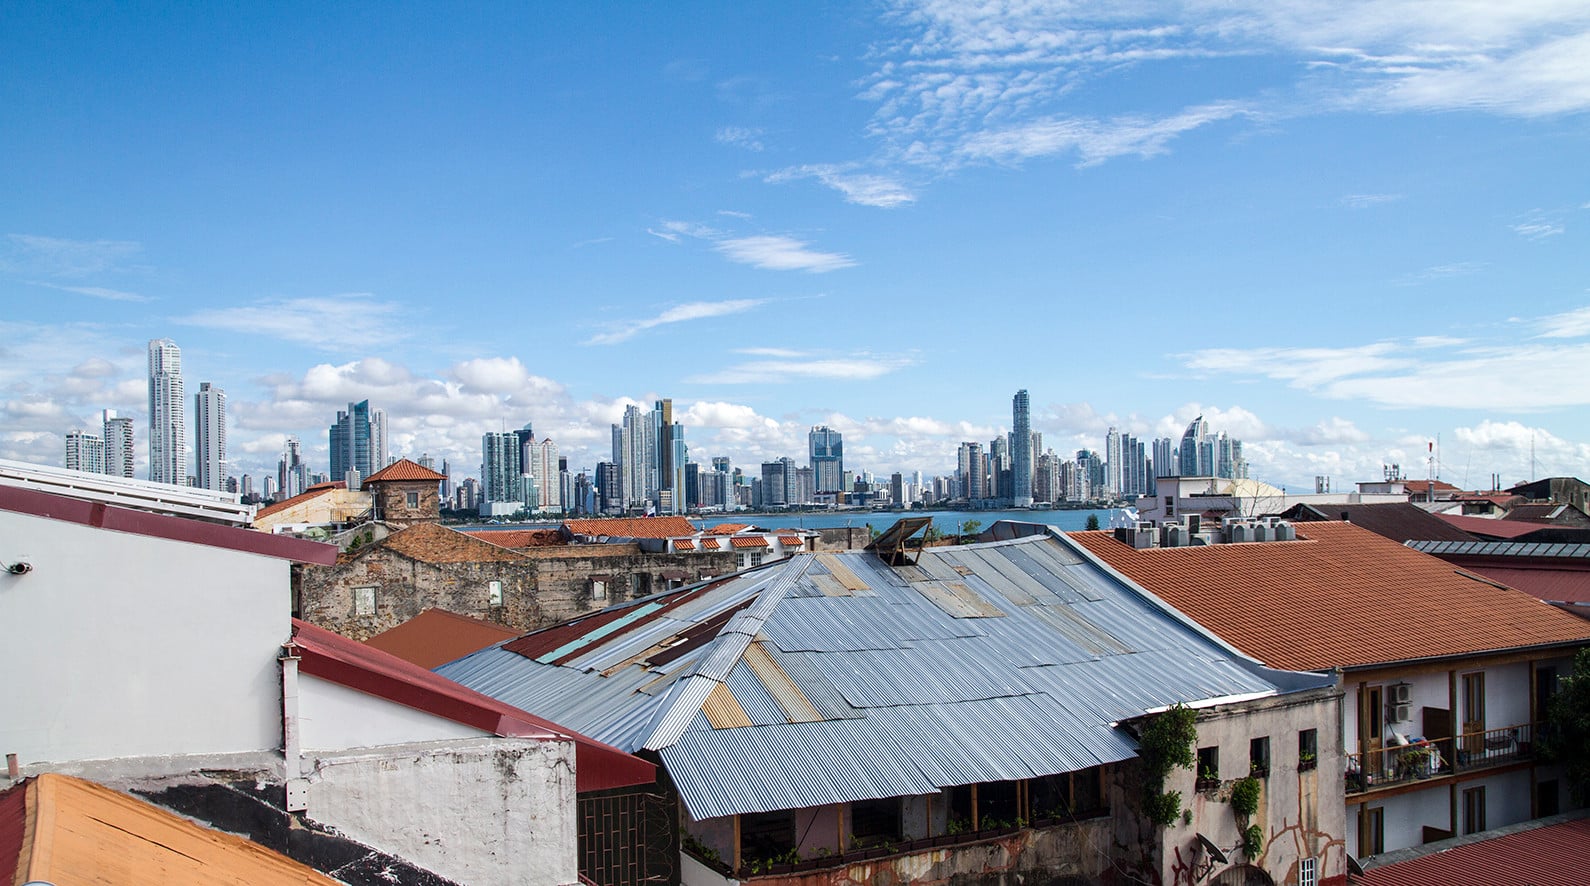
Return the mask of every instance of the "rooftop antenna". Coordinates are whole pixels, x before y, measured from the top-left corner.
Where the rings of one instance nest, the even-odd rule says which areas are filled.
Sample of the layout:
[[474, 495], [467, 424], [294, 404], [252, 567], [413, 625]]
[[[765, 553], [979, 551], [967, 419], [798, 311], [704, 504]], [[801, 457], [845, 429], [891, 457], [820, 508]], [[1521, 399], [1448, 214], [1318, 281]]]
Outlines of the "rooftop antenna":
[[1536, 480], [1535, 441], [1535, 433], [1532, 429], [1531, 436], [1531, 483]]

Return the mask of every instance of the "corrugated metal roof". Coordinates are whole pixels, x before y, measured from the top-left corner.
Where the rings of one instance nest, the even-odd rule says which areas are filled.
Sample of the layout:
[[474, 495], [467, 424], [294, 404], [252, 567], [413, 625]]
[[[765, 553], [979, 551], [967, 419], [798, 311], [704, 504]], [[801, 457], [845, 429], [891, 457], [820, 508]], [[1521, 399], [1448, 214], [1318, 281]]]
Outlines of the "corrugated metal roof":
[[[1267, 672], [1109, 573], [1057, 534], [923, 551], [918, 565], [890, 568], [871, 553], [803, 554], [729, 578], [668, 610], [652, 624], [597, 639], [567, 665], [606, 663], [607, 677], [592, 672], [575, 681], [508, 651], [488, 650], [444, 667], [444, 673], [622, 747], [658, 749], [694, 818], [932, 792], [951, 785], [1067, 772], [1124, 759], [1136, 751], [1115, 723], [1160, 707], [1278, 691]], [[674, 637], [703, 636], [705, 644], [663, 667], [636, 657]], [[1329, 685], [1330, 677], [1287, 674], [1288, 686]]]
[[1542, 884], [1582, 883], [1590, 866], [1590, 818], [1581, 818], [1552, 825], [1532, 828], [1486, 840], [1459, 845], [1444, 840], [1440, 845], [1449, 847], [1413, 858], [1370, 868], [1356, 881], [1367, 886], [1425, 886], [1438, 883], [1444, 886], [1538, 886]]

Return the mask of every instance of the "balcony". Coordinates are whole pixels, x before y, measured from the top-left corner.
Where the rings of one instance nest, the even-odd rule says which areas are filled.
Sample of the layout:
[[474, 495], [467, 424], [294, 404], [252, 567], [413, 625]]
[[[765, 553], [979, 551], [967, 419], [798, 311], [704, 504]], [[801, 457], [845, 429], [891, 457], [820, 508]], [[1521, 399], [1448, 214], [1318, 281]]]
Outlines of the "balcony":
[[1416, 742], [1409, 745], [1388, 747], [1378, 751], [1347, 755], [1346, 795], [1356, 795], [1397, 787], [1420, 781], [1491, 768], [1531, 759], [1535, 756], [1534, 737], [1536, 730], [1535, 724], [1520, 724], [1439, 739]]

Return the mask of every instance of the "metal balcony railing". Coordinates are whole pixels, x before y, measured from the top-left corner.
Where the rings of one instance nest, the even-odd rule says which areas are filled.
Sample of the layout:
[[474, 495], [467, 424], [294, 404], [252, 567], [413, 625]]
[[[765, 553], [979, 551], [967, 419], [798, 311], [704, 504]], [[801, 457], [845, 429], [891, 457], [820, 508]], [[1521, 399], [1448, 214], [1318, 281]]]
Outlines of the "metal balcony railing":
[[1394, 787], [1416, 781], [1503, 765], [1534, 758], [1535, 725], [1526, 723], [1381, 749], [1377, 751], [1347, 755], [1346, 794], [1353, 795]]

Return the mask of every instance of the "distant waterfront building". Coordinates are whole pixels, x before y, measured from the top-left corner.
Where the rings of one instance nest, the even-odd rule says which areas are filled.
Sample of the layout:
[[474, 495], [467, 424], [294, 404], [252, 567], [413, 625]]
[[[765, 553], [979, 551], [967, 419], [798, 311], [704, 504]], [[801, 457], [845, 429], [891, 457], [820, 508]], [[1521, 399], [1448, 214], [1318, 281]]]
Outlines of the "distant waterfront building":
[[224, 390], [207, 382], [201, 382], [194, 399], [196, 472], [198, 487], [224, 492], [227, 475], [226, 433], [226, 396]]
[[988, 451], [989, 475], [988, 498], [1008, 499], [1012, 498], [1012, 469], [1011, 442], [1008, 434], [991, 439]]
[[1116, 427], [1110, 426], [1106, 434], [1105, 443], [1105, 459], [1106, 473], [1104, 487], [1104, 496], [1113, 499], [1123, 496], [1124, 486], [1125, 462], [1122, 450], [1123, 436]]
[[[296, 436], [290, 435], [285, 440], [283, 454], [278, 466], [276, 485], [283, 494], [283, 499], [290, 498], [303, 493], [310, 485], [308, 467], [302, 458], [300, 441]], [[270, 498], [270, 493], [266, 492], [265, 497]], [[269, 487], [269, 479], [267, 478], [267, 490]]]
[[386, 417], [383, 410], [371, 410], [368, 399], [357, 403], [350, 403], [346, 411], [339, 410], [336, 422], [328, 431], [330, 455], [330, 476], [337, 480], [348, 481], [348, 489], [359, 489], [359, 480], [385, 468], [387, 460]]
[[653, 436], [653, 425], [648, 414], [643, 414], [637, 406], [626, 406], [622, 424], [613, 426], [613, 462], [619, 466], [622, 504], [621, 511], [644, 511], [656, 486], [656, 448]]
[[1155, 478], [1179, 476], [1180, 463], [1176, 441], [1169, 438], [1156, 438], [1152, 444], [1152, 456], [1153, 474]]
[[960, 498], [970, 501], [974, 501], [988, 498], [988, 466], [980, 443], [968, 441], [960, 444], [957, 461], [957, 476]]
[[95, 473], [104, 473], [104, 448], [103, 441], [99, 436], [87, 433], [80, 429], [73, 429], [65, 435], [65, 465], [66, 469]]
[[1061, 461], [1051, 449], [1038, 456], [1034, 482], [1034, 495], [1037, 502], [1054, 503], [1064, 499], [1064, 492], [1061, 483]]
[[597, 463], [593, 482], [595, 498], [595, 507], [598, 513], [610, 515], [622, 514], [624, 510], [624, 502], [621, 472], [621, 465], [612, 461]]
[[761, 489], [762, 493], [761, 506], [765, 508], [784, 508], [797, 501], [796, 479], [793, 458], [783, 457], [777, 460], [762, 463]]
[[826, 426], [813, 426], [808, 434], [810, 468], [813, 474], [814, 492], [819, 494], [840, 492], [845, 489], [843, 462], [843, 440], [840, 432]]
[[492, 504], [523, 503], [525, 499], [523, 488], [520, 441], [515, 432], [488, 432], [483, 437], [481, 475], [481, 511], [483, 516], [488, 505]]
[[1031, 507], [1034, 501], [1033, 492], [1033, 462], [1034, 442], [1030, 424], [1030, 404], [1028, 392], [1024, 388], [1015, 393], [1013, 400], [1012, 451], [1012, 498], [1014, 506], [1020, 508]]
[[130, 478], [134, 476], [135, 459], [133, 419], [129, 416], [120, 416], [115, 410], [107, 409], [102, 412], [102, 439], [104, 447], [104, 472], [109, 475]]
[[549, 439], [531, 442], [525, 449], [528, 459], [522, 470], [528, 480], [528, 488], [524, 489], [526, 508], [532, 512], [558, 512], [564, 510], [559, 452], [555, 443]]
[[185, 486], [188, 473], [188, 461], [184, 385], [181, 368], [181, 350], [171, 339], [156, 339], [148, 342], [149, 480], [156, 482]]

